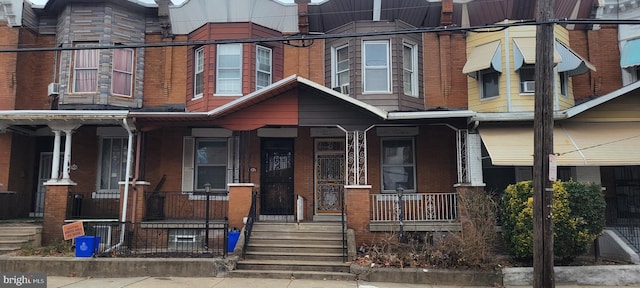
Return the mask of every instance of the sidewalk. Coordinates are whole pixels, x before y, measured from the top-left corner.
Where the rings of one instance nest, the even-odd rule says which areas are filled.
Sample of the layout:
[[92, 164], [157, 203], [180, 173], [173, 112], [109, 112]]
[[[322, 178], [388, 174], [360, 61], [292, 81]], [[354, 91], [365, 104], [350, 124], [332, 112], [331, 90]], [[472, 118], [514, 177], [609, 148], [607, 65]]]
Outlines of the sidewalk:
[[[203, 288], [285, 288], [429, 288], [462, 287], [460, 286], [439, 286], [419, 284], [388, 283], [359, 281], [303, 280], [273, 279], [249, 278], [220, 278], [210, 277], [206, 278], [198, 277], [143, 277], [121, 278], [90, 278], [68, 277], [51, 276], [47, 278], [47, 288], [82, 288], [89, 287], [112, 288], [124, 287], [131, 288], [142, 288], [146, 287], [157, 288], [182, 287]], [[597, 286], [575, 285], [556, 285], [556, 287], [571, 288], [582, 288], [617, 287], [615, 286]], [[530, 286], [508, 286], [509, 288], [522, 287], [532, 287]], [[618, 286], [621, 287], [640, 287], [640, 286]]]

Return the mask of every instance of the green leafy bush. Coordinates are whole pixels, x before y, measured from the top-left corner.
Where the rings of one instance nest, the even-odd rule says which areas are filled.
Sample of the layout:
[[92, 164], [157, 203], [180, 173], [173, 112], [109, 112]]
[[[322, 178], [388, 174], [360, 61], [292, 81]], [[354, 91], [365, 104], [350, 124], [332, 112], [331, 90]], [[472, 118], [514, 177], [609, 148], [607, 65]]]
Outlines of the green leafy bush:
[[[599, 185], [583, 183], [573, 181], [563, 182], [558, 181], [553, 184], [554, 201], [553, 199], [552, 215], [554, 236], [554, 255], [562, 261], [567, 262], [586, 252], [590, 244], [601, 234], [604, 227], [604, 217], [605, 201]], [[512, 256], [518, 259], [531, 259], [533, 255], [533, 187], [531, 181], [523, 181], [507, 187], [502, 199], [502, 209], [503, 215], [502, 232], [505, 238], [505, 244]]]

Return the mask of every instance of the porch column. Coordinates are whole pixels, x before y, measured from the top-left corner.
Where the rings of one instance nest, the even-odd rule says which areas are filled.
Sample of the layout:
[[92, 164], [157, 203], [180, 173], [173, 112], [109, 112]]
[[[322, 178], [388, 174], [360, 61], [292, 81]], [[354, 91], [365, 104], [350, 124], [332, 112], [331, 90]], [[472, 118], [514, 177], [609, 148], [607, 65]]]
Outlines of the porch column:
[[51, 175], [51, 179], [59, 179], [59, 171], [60, 155], [60, 151], [61, 131], [57, 130], [53, 130], [54, 136], [54, 143], [52, 159]]
[[43, 184], [46, 186], [45, 203], [45, 209], [43, 215], [42, 245], [46, 245], [63, 240], [62, 226], [65, 224], [64, 220], [66, 219], [68, 202], [68, 196], [75, 183], [47, 182]]
[[347, 181], [348, 185], [367, 185], [367, 181], [366, 136], [366, 131], [346, 131], [347, 155]]
[[[80, 126], [80, 124], [63, 122], [65, 123], [53, 123], [48, 125], [52, 130], [54, 134], [54, 149], [52, 157], [51, 178], [48, 183], [59, 182], [76, 185], [70, 178], [71, 149], [72, 141], [72, 132]], [[61, 132], [65, 132], [65, 146], [63, 164], [63, 172], [62, 179], [59, 180], [59, 171]]]
[[469, 133], [469, 131], [465, 129], [456, 130], [457, 135], [456, 139], [457, 145], [457, 158], [458, 166], [457, 164], [458, 176], [458, 185], [479, 186], [484, 187], [482, 170], [481, 139], [479, 133]]
[[244, 225], [243, 218], [248, 216], [249, 210], [251, 206], [252, 196], [253, 189], [255, 185], [252, 183], [229, 183], [228, 206], [228, 216], [229, 228], [238, 227], [236, 228], [241, 229]]
[[357, 247], [364, 243], [370, 244], [373, 239], [373, 235], [369, 229], [371, 209], [370, 202], [371, 197], [370, 195], [371, 185], [345, 185], [345, 209], [347, 217], [347, 227], [354, 230], [356, 247]]

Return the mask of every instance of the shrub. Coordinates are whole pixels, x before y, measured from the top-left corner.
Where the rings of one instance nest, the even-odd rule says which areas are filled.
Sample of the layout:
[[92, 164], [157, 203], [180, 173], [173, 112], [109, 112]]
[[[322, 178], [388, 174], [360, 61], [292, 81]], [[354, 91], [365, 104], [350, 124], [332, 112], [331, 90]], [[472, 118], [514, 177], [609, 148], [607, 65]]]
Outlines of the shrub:
[[[605, 202], [599, 185], [582, 183], [573, 181], [563, 182], [558, 181], [553, 184], [553, 191], [554, 195], [552, 211], [554, 238], [554, 255], [564, 262], [568, 262], [587, 251], [589, 246], [602, 232], [604, 225], [604, 216]], [[530, 180], [507, 186], [502, 200], [503, 222], [502, 228], [507, 249], [516, 259], [531, 259], [533, 255], [533, 187]]]

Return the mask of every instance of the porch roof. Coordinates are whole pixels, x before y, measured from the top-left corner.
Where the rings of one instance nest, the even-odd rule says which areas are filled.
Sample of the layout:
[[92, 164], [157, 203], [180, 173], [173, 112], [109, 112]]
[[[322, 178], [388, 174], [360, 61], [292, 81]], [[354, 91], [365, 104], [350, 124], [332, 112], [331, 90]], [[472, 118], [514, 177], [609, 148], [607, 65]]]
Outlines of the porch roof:
[[11, 125], [33, 126], [61, 124], [74, 124], [72, 123], [91, 125], [97, 124], [114, 125], [121, 125], [124, 120], [128, 118], [129, 112], [125, 110], [37, 110], [6, 110], [0, 112], [0, 131]]

